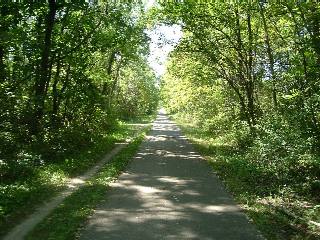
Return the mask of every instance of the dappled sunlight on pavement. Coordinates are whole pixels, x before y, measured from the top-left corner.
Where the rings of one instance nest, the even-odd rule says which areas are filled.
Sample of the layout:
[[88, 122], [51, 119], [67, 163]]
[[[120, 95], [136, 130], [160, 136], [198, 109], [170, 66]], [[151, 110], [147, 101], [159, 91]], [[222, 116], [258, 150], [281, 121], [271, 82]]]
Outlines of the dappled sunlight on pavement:
[[118, 181], [112, 183], [111, 190], [106, 194], [106, 199], [96, 210], [82, 234], [80, 239], [201, 239], [205, 240], [214, 239], [262, 239], [258, 233], [225, 190], [222, 184], [212, 172], [209, 166], [199, 154], [194, 150], [192, 146], [181, 133], [179, 127], [169, 120], [164, 113], [160, 113], [153, 125], [153, 129], [140, 148], [127, 171], [121, 175]]

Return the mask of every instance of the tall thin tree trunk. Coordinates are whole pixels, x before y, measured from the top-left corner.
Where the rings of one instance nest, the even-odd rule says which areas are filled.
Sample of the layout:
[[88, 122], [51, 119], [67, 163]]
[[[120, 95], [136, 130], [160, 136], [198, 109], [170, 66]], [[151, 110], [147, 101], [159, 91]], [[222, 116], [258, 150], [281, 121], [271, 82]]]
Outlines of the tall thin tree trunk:
[[52, 94], [53, 98], [52, 101], [52, 105], [51, 122], [52, 126], [55, 126], [57, 122], [58, 108], [58, 91], [57, 86], [59, 81], [59, 77], [61, 66], [61, 61], [58, 61], [56, 71], [54, 78], [54, 81], [52, 87]]
[[276, 109], [277, 107], [277, 95], [275, 74], [274, 67], [274, 60], [273, 51], [271, 47], [269, 33], [268, 28], [265, 17], [264, 10], [264, 9], [261, 2], [259, 5], [260, 7], [260, 12], [263, 24], [264, 34], [265, 42], [267, 49], [267, 53], [269, 61], [269, 67], [270, 75], [272, 83], [272, 94], [273, 104]]
[[246, 91], [248, 103], [248, 109], [253, 126], [256, 124], [255, 108], [254, 97], [254, 83], [253, 78], [254, 80], [253, 74], [254, 76], [253, 65], [253, 35], [252, 31], [250, 10], [249, 8], [247, 15], [248, 39], [249, 37], [248, 56], [248, 63], [247, 78]]
[[[72, 66], [68, 65], [66, 72], [65, 80], [64, 80], [62, 88], [57, 96], [58, 97], [57, 102], [57, 113], [59, 113], [60, 106], [62, 101], [62, 98], [63, 94], [67, 88], [69, 83], [69, 78], [71, 67]], [[67, 97], [65, 102], [65, 106], [63, 115], [62, 119], [65, 120], [66, 118], [68, 107], [68, 102], [69, 97]]]
[[38, 134], [40, 125], [44, 114], [44, 106], [46, 95], [46, 86], [50, 80], [49, 77], [49, 60], [52, 41], [52, 34], [54, 25], [56, 10], [56, 0], [49, 0], [49, 10], [46, 19], [46, 27], [44, 36], [44, 40], [39, 70], [39, 73], [36, 80], [35, 89], [35, 99], [34, 114], [35, 120], [34, 125], [32, 130], [33, 134]]
[[111, 105], [113, 100], [114, 94], [115, 89], [118, 82], [118, 81], [120, 74], [120, 69], [122, 65], [122, 60], [120, 60], [117, 67], [115, 77], [112, 83], [112, 87], [111, 85], [108, 95], [108, 108], [111, 109]]
[[[106, 71], [108, 76], [110, 76], [111, 78], [112, 68], [113, 64], [115, 59], [116, 53], [117, 52], [113, 50], [110, 55]], [[108, 87], [108, 82], [104, 82], [103, 85], [102, 90], [102, 94], [103, 94], [107, 93], [108, 89], [109, 85]]]
[[[245, 71], [246, 60], [244, 59], [243, 59], [245, 55], [242, 54], [243, 48], [241, 33], [240, 16], [238, 6], [236, 6], [235, 11], [236, 21], [236, 25], [235, 32], [237, 40], [237, 46], [238, 62], [237, 60], [238, 66], [237, 72], [238, 74], [238, 78], [241, 87], [245, 87], [246, 89], [247, 80], [246, 82]], [[241, 108], [247, 122], [251, 129], [252, 127], [252, 120], [249, 112], [248, 105], [245, 101], [244, 96], [240, 97], [241, 95], [239, 91], [238, 92], [236, 91], [239, 97], [240, 103]], [[235, 87], [233, 84], [233, 88], [235, 89]]]

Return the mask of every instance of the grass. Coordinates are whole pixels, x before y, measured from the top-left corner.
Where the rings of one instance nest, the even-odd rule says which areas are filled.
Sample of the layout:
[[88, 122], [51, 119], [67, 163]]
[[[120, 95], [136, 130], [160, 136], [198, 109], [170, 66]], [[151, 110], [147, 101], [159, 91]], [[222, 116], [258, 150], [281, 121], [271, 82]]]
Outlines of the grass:
[[268, 239], [272, 239], [311, 240], [320, 239], [320, 227], [315, 225], [309, 221], [320, 222], [320, 206], [317, 198], [314, 198], [303, 191], [303, 182], [298, 184], [294, 181], [282, 185], [276, 181], [275, 172], [270, 170], [262, 169], [247, 161], [246, 155], [249, 150], [237, 147], [233, 137], [227, 133], [215, 136], [203, 131], [199, 128], [193, 126], [181, 119], [177, 120], [184, 133], [193, 143], [197, 149], [208, 161], [212, 167], [214, 172], [222, 179], [227, 188], [264, 236]]
[[137, 132], [141, 130], [144, 126], [135, 125], [135, 123], [139, 123], [143, 120], [144, 123], [150, 122], [151, 117], [147, 119], [140, 119], [129, 124], [122, 122], [119, 123], [118, 127], [111, 132], [99, 135], [92, 145], [80, 148], [72, 153], [61, 156], [62, 160], [56, 161], [36, 168], [33, 172], [14, 181], [7, 183], [0, 183], [0, 237], [5, 235], [13, 227], [28, 215], [33, 212], [38, 205], [51, 198], [65, 188], [66, 181], [70, 178], [81, 174], [94, 165], [101, 157], [112, 149], [115, 142], [121, 142], [128, 138], [132, 138]]
[[108, 186], [125, 168], [137, 150], [145, 135], [141, 134], [124, 149], [108, 164], [101, 170], [97, 176], [93, 178], [83, 187], [82, 187], [70, 196], [64, 200], [64, 202], [56, 209], [29, 234], [26, 239], [30, 240], [35, 239], [75, 239], [80, 229], [84, 224], [96, 205], [105, 198]]

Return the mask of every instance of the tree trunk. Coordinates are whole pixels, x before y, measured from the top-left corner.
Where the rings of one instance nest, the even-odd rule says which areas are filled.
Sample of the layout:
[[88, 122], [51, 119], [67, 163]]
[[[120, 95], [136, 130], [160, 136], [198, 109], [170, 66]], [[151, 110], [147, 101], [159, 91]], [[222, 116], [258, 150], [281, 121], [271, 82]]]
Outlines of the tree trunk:
[[246, 87], [245, 85], [246, 90], [248, 105], [248, 111], [250, 115], [251, 121], [253, 126], [256, 125], [255, 103], [254, 100], [254, 83], [253, 78], [254, 80], [253, 61], [253, 36], [252, 32], [251, 19], [250, 10], [249, 8], [247, 15], [248, 39], [249, 37], [248, 56], [248, 63], [247, 78]]
[[260, 4], [259, 4], [259, 5], [261, 17], [262, 18], [264, 33], [265, 42], [267, 49], [267, 53], [269, 61], [269, 68], [272, 85], [272, 94], [273, 104], [276, 109], [277, 107], [277, 94], [275, 78], [274, 64], [274, 60], [273, 51], [271, 47], [269, 33], [268, 28], [265, 17], [264, 13], [264, 9], [261, 2]]
[[56, 10], [56, 0], [49, 0], [49, 10], [46, 19], [46, 27], [45, 31], [43, 47], [42, 51], [40, 64], [39, 71], [36, 81], [35, 88], [35, 99], [34, 114], [35, 120], [32, 133], [37, 134], [39, 133], [39, 129], [44, 113], [44, 106], [46, 95], [46, 85], [50, 82], [49, 75], [49, 60], [52, 41], [52, 35], [55, 18]]
[[[108, 76], [110, 76], [111, 78], [112, 68], [115, 58], [116, 54], [116, 51], [112, 51], [110, 55], [106, 71]], [[104, 82], [103, 85], [102, 90], [102, 94], [106, 94], [108, 90], [108, 82]]]
[[56, 72], [54, 77], [54, 81], [52, 87], [52, 94], [53, 98], [52, 103], [51, 123], [52, 126], [55, 126], [57, 122], [58, 108], [58, 93], [57, 86], [59, 81], [59, 77], [61, 66], [61, 62], [60, 60], [57, 64], [57, 67]]
[[[57, 94], [58, 99], [57, 100], [57, 108], [56, 110], [58, 114], [60, 106], [61, 105], [62, 99], [63, 94], [67, 88], [69, 81], [69, 77], [71, 68], [69, 64], [66, 71], [66, 73], [65, 80], [64, 80], [62, 88], [60, 91], [61, 92]], [[63, 118], [64, 121], [66, 118], [68, 102], [69, 101], [68, 98], [70, 97], [67, 97], [65, 103], [64, 113], [62, 118]]]
[[235, 9], [236, 21], [236, 27], [235, 32], [237, 41], [238, 65], [238, 76], [240, 83], [240, 85], [243, 89], [245, 93], [246, 99], [246, 104], [244, 99], [240, 100], [241, 107], [243, 110], [248, 124], [252, 132], [256, 123], [255, 117], [254, 98], [254, 94], [253, 75], [252, 77], [253, 71], [253, 64], [252, 41], [251, 17], [248, 13], [247, 20], [249, 40], [248, 55], [248, 59], [242, 59], [247, 55], [242, 54], [244, 49], [243, 44], [241, 33], [241, 26], [238, 5]]
[[111, 109], [111, 106], [114, 94], [115, 89], [118, 82], [119, 77], [120, 73], [120, 69], [122, 65], [122, 61], [120, 58], [120, 60], [117, 67], [116, 72], [116, 74], [109, 91], [108, 96], [108, 108]]

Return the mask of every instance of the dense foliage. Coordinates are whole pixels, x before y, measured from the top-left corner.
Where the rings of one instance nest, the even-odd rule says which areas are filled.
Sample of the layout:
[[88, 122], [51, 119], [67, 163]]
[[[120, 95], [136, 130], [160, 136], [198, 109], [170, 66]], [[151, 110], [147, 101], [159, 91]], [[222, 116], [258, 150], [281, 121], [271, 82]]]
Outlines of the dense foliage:
[[[58, 191], [69, 176], [80, 172], [91, 166], [104, 151], [112, 148], [112, 144], [130, 135], [121, 124], [121, 120], [128, 120], [153, 113], [157, 106], [158, 98], [157, 78], [148, 65], [149, 38], [144, 30], [151, 19], [155, 23], [180, 25], [183, 32], [183, 37], [172, 53], [167, 66], [167, 71], [161, 80], [161, 98], [166, 109], [180, 121], [195, 126], [196, 133], [191, 133], [203, 154], [207, 154], [218, 173], [229, 183], [229, 187], [253, 209], [260, 203], [264, 209], [282, 203], [302, 219], [304, 224], [294, 220], [292, 225], [302, 228], [307, 234], [300, 236], [314, 236], [319, 223], [320, 164], [320, 4], [316, 1], [177, 1], [158, 3], [150, 15], [146, 15], [142, 2], [92, 1], [49, 1], [0, 1], [0, 226], [0, 233], [7, 231], [7, 227], [28, 212], [26, 203], [31, 202], [35, 205]], [[279, 222], [272, 219], [267, 223], [272, 232], [272, 220], [275, 227]], [[290, 236], [295, 239], [296, 230]]]
[[29, 1], [23, 2], [2, 1], [0, 5], [0, 99], [1, 103], [0, 114], [0, 181], [13, 181], [19, 177], [28, 176], [35, 167], [62, 159], [63, 155], [93, 144], [96, 137], [114, 128], [118, 118], [132, 118], [153, 112], [157, 104], [157, 91], [154, 74], [147, 63], [148, 47], [149, 38], [145, 32], [144, 7], [139, 3], [118, 3], [114, 2], [98, 3], [79, 1], [75, 3], [52, 0], [48, 1]]
[[295, 198], [309, 202], [310, 208], [317, 212], [320, 193], [320, 66], [320, 4], [314, 1], [301, 1], [297, 4], [293, 1], [216, 1], [212, 3], [184, 1], [179, 3], [163, 4], [158, 12], [158, 16], [161, 20], [170, 24], [180, 24], [184, 35], [182, 39], [171, 56], [167, 71], [162, 81], [162, 95], [164, 103], [169, 112], [185, 122], [191, 123], [202, 132], [206, 132], [204, 140], [214, 153], [229, 149], [230, 155], [219, 158], [219, 154], [213, 155], [217, 162], [217, 169], [224, 165], [220, 173], [225, 176], [234, 174], [235, 178], [254, 189], [257, 201], [265, 196], [278, 196], [288, 199], [292, 206]]

